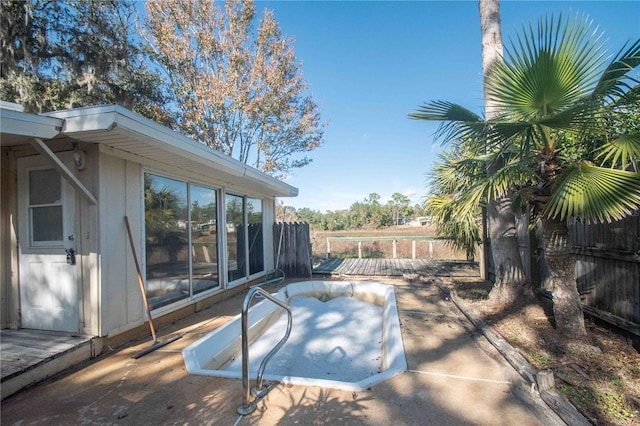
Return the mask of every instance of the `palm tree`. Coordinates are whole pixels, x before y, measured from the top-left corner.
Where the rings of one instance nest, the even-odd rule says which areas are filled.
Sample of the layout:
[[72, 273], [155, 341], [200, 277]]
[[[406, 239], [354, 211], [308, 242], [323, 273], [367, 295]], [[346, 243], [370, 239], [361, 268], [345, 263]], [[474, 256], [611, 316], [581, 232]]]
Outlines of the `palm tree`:
[[[484, 211], [485, 217], [486, 234], [490, 243], [493, 268], [495, 275], [495, 281], [489, 298], [496, 304], [504, 307], [514, 303], [523, 295], [527, 281], [521, 257], [515, 218], [509, 207], [513, 194], [508, 192], [487, 200]], [[503, 45], [501, 27], [500, 0], [478, 0], [481, 30], [483, 75], [484, 85], [484, 99], [485, 119], [490, 120], [497, 116], [499, 112], [499, 104], [489, 95], [487, 82], [492, 68], [503, 61]], [[487, 164], [487, 172], [490, 176], [502, 167], [500, 160]]]
[[465, 251], [468, 260], [473, 260], [476, 248], [481, 241], [481, 237], [479, 224], [480, 212], [478, 208], [468, 209], [469, 202], [464, 198], [465, 190], [483, 178], [486, 174], [485, 163], [467, 160], [471, 153], [468, 152], [469, 146], [461, 143], [442, 153], [439, 159], [434, 165], [430, 174], [430, 194], [427, 198], [424, 206], [426, 214], [432, 218], [437, 227], [437, 235], [446, 239], [451, 246], [457, 249]]
[[480, 182], [471, 190], [486, 193], [491, 199], [513, 190], [518, 194], [511, 207], [517, 212], [529, 208], [534, 215], [553, 290], [554, 312], [557, 330], [566, 336], [580, 338], [587, 335], [574, 274], [575, 261], [570, 254], [567, 223], [568, 217], [593, 223], [620, 219], [640, 208], [640, 175], [635, 167], [640, 156], [640, 129], [618, 126], [632, 114], [637, 114], [640, 97], [640, 85], [634, 72], [640, 63], [640, 39], [623, 49], [608, 62], [600, 34], [591, 31], [591, 23], [579, 16], [565, 20], [561, 17], [540, 19], [536, 27], [525, 27], [512, 43], [503, 63], [496, 63], [486, 83], [487, 93], [499, 106], [500, 115], [485, 122], [468, 119], [472, 114], [460, 106], [444, 102], [433, 102], [418, 110], [425, 118], [444, 121], [448, 138], [491, 141], [490, 152], [486, 160], [501, 162], [501, 169]]
[[[511, 211], [510, 206], [513, 195], [507, 192], [488, 199], [484, 199], [482, 213], [484, 218], [485, 234], [490, 244], [490, 253], [494, 274], [494, 282], [489, 298], [496, 306], [503, 307], [516, 303], [525, 292], [527, 281], [520, 253], [515, 218]], [[478, 232], [474, 209], [464, 209], [462, 199], [443, 198], [439, 188], [427, 201], [427, 205], [438, 224], [438, 232], [451, 240], [455, 246], [460, 243], [469, 250]], [[502, 61], [503, 48], [500, 25], [500, 0], [478, 0], [481, 26], [483, 74], [486, 81], [492, 67], [497, 63]], [[490, 119], [497, 115], [498, 109], [496, 102], [485, 94], [485, 118]], [[501, 166], [500, 160], [485, 164], [487, 174], [494, 174]], [[464, 115], [466, 120], [482, 123], [482, 118], [470, 112], [461, 110], [457, 111]], [[411, 118], [433, 120], [429, 111], [422, 110], [410, 115]], [[487, 146], [485, 140], [478, 140], [473, 149], [477, 154], [484, 153]], [[448, 173], [452, 173], [455, 167], [450, 158], [444, 160], [445, 168], [449, 167]], [[459, 176], [467, 172], [464, 166], [454, 172]], [[467, 139], [467, 155], [471, 148], [469, 144], [473, 140]], [[437, 181], [443, 176], [439, 176], [433, 183], [438, 187]], [[443, 130], [448, 131], [446, 125]]]

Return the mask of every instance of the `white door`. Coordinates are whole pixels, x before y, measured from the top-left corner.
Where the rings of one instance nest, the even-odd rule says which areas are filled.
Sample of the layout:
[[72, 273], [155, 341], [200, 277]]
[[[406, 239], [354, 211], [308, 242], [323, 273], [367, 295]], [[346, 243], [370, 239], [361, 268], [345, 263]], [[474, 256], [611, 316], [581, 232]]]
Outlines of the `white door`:
[[[75, 213], [76, 206], [74, 190], [43, 157], [29, 157], [18, 160], [18, 170], [19, 246], [20, 252], [19, 267], [21, 322], [21, 328], [75, 332], [79, 332], [79, 310], [77, 268], [74, 261], [76, 246]], [[59, 156], [66, 165], [72, 164], [72, 157], [64, 154]]]

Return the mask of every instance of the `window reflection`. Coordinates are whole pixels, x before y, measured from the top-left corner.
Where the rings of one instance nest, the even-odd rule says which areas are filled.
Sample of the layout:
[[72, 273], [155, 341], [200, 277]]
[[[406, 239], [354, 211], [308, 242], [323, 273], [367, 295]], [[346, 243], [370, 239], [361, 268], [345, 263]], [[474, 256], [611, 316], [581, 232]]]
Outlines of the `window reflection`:
[[155, 309], [220, 286], [220, 261], [221, 253], [219, 245], [220, 231], [226, 233], [226, 254], [228, 281], [232, 282], [264, 270], [263, 209], [262, 200], [226, 193], [224, 207], [226, 214], [224, 229], [219, 228], [217, 198], [218, 194], [216, 190], [146, 173], [144, 179], [145, 201], [145, 237], [147, 293], [151, 309]]
[[226, 204], [226, 222], [227, 244], [227, 251], [228, 257], [227, 261], [229, 282], [245, 277], [245, 264], [244, 225], [244, 211], [243, 198], [235, 195], [226, 194], [225, 198]]
[[63, 218], [62, 195], [62, 183], [60, 174], [55, 169], [45, 169], [43, 170], [35, 170], [29, 172], [29, 213], [31, 244], [36, 245], [50, 245], [54, 243], [60, 244], [63, 239]]
[[191, 221], [192, 265], [193, 293], [197, 293], [219, 286], [218, 271], [217, 227], [216, 191], [211, 189], [190, 185]]
[[249, 259], [250, 275], [264, 270], [263, 232], [262, 215], [262, 199], [247, 198], [248, 229], [249, 249]]
[[144, 186], [145, 192], [145, 232], [147, 291], [150, 307], [154, 309], [188, 297], [190, 293], [189, 282], [188, 231], [187, 187], [186, 183], [162, 177], [145, 174]]

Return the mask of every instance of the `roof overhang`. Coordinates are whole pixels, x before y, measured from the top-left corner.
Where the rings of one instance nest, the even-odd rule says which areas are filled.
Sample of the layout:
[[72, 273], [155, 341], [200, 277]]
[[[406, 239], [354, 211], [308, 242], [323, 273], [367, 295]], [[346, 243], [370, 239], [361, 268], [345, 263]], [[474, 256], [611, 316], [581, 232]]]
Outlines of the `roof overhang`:
[[63, 126], [63, 120], [56, 118], [31, 114], [13, 109], [8, 109], [2, 108], [0, 111], [0, 133], [1, 131], [0, 144], [3, 146], [25, 144], [29, 143], [33, 138], [50, 139], [59, 135]]
[[140, 116], [120, 106], [109, 105], [57, 111], [39, 115], [35, 115], [3, 108], [0, 112], [1, 119], [2, 145], [10, 145], [28, 143], [35, 137], [45, 140], [61, 136], [66, 136], [85, 143], [99, 144], [102, 151], [118, 156], [183, 172], [188, 176], [198, 176], [204, 181], [213, 180], [235, 186], [249, 186], [257, 193], [275, 197], [295, 197], [298, 193], [298, 189], [272, 177], [155, 122]]

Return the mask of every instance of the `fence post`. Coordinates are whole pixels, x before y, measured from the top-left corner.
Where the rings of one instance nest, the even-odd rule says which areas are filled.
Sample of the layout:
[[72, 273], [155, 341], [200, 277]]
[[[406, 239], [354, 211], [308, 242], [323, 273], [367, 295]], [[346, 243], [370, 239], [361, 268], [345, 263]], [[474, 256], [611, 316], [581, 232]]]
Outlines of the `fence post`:
[[392, 255], [393, 259], [396, 259], [397, 255], [397, 240], [394, 239], [392, 243]]
[[416, 240], [412, 240], [412, 260], [415, 260], [416, 258]]
[[301, 259], [302, 269], [302, 276], [307, 277], [312, 277], [312, 250], [310, 236], [310, 227], [309, 223], [300, 223], [304, 231], [300, 234], [305, 237], [302, 242], [305, 249], [301, 250], [303, 258]]
[[331, 257], [331, 248], [330, 241], [329, 237], [326, 238], [327, 250], [327, 259], [330, 259]]
[[361, 259], [362, 257], [362, 242], [358, 241], [357, 243], [358, 249], [358, 258]]

